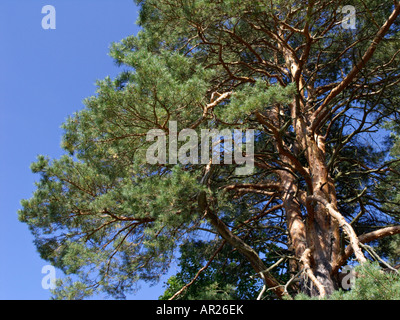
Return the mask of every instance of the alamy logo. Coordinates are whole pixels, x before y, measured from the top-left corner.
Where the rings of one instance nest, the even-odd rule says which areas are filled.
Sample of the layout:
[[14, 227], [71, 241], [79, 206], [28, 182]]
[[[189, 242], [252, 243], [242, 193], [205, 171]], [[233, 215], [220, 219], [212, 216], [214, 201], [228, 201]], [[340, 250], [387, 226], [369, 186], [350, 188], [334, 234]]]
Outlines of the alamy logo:
[[352, 266], [347, 265], [345, 266], [344, 266], [341, 272], [343, 274], [345, 274], [342, 279], [341, 284], [342, 288], [346, 290], [353, 288], [355, 283], [355, 272]]
[[53, 266], [49, 265], [45, 265], [42, 269], [42, 274], [46, 274], [42, 279], [42, 280], [41, 284], [43, 289], [48, 290], [52, 290], [56, 288], [56, 270]]
[[[192, 129], [184, 129], [177, 133], [177, 121], [169, 121], [168, 144], [168, 162], [167, 159], [167, 135], [165, 131], [161, 129], [153, 129], [148, 132], [146, 136], [146, 141], [157, 141], [146, 150], [146, 159], [149, 164], [177, 164], [178, 160], [182, 164], [198, 164], [200, 159], [200, 164], [208, 164], [212, 158], [212, 164], [220, 164], [221, 156], [223, 152], [223, 164], [232, 164], [234, 159], [235, 163], [240, 165], [245, 164], [245, 166], [237, 168], [235, 172], [238, 175], [246, 175], [252, 173], [254, 166], [254, 130], [250, 129], [245, 131], [245, 138], [243, 135], [243, 131], [238, 129], [231, 130], [225, 129], [220, 131], [216, 129], [201, 129], [200, 145], [196, 131]], [[178, 150], [178, 141], [185, 142]], [[199, 157], [199, 145], [201, 149]], [[243, 149], [243, 144], [245, 147], [245, 153]]]
[[42, 14], [46, 14], [42, 19], [41, 26], [42, 24], [42, 28], [46, 30], [51, 29], [56, 29], [56, 11], [54, 6], [50, 5], [44, 5], [42, 9]]
[[339, 15], [340, 13], [344, 15], [342, 20], [341, 23], [342, 28], [347, 29], [356, 29], [356, 10], [354, 6], [350, 5], [347, 5], [342, 8], [338, 10]]

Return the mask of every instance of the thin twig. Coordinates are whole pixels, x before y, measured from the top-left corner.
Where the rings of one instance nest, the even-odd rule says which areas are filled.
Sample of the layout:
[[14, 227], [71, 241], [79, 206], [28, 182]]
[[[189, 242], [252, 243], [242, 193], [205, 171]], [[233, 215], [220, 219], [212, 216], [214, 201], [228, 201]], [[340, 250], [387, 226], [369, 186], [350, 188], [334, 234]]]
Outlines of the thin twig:
[[398, 273], [398, 270], [394, 268], [382, 259], [374, 250], [371, 246], [364, 244], [360, 243], [360, 246], [369, 252], [374, 259], [380, 262], [384, 265], [389, 269], [397, 273]]

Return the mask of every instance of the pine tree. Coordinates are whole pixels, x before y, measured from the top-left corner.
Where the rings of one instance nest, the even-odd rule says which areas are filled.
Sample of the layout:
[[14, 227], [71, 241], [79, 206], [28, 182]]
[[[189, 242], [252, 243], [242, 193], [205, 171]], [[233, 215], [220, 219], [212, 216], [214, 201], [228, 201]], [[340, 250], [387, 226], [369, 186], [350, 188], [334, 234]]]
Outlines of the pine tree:
[[[342, 1], [277, 1], [139, 0], [141, 30], [137, 36], [130, 36], [111, 46], [110, 55], [124, 70], [117, 78], [98, 81], [95, 95], [85, 100], [85, 108], [72, 116], [63, 124], [64, 133], [62, 146], [67, 153], [58, 160], [40, 156], [31, 169], [41, 176], [32, 199], [22, 201], [19, 219], [29, 225], [41, 257], [71, 276], [57, 287], [56, 297], [80, 298], [100, 292], [120, 299], [134, 289], [137, 280], [156, 282], [167, 270], [179, 247], [191, 248], [189, 257], [182, 262], [194, 262], [201, 274], [200, 261], [214, 263], [208, 271], [220, 267], [223, 261], [232, 262], [228, 269], [242, 283], [255, 284], [248, 292], [265, 285], [272, 298], [282, 298], [298, 292], [317, 297], [328, 296], [340, 287], [339, 271], [353, 256], [362, 266], [370, 258], [362, 244], [400, 233], [398, 222], [400, 200], [395, 188], [399, 180], [398, 159], [389, 151], [399, 143], [381, 136], [385, 127], [395, 131], [399, 114], [398, 102], [400, 71], [399, 2], [354, 1], [356, 29], [347, 29]], [[236, 173], [244, 165], [238, 161], [226, 164], [175, 161], [172, 152], [176, 146], [167, 138], [167, 154], [157, 153], [158, 158], [171, 160], [148, 163], [146, 156], [154, 143], [147, 138], [152, 129], [168, 138], [173, 120], [177, 125], [177, 133], [189, 128], [201, 136], [201, 129], [254, 130], [254, 170], [245, 174]], [[221, 278], [222, 283], [202, 282], [211, 291], [221, 289], [231, 297], [230, 285], [238, 285]], [[178, 276], [178, 285], [187, 285], [188, 278]], [[228, 248], [241, 256], [232, 258], [224, 251]], [[203, 240], [198, 252], [195, 244]]]

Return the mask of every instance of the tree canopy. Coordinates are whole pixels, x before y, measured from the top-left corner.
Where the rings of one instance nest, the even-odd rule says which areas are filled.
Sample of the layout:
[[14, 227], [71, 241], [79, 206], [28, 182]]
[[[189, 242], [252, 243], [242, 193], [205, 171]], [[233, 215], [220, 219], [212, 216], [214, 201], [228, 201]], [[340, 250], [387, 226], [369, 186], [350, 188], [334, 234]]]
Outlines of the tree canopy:
[[[375, 251], [390, 259], [386, 237], [399, 234], [400, 124], [399, 120], [400, 44], [400, 1], [353, 0], [355, 28], [347, 28], [343, 1], [173, 0], [139, 0], [141, 32], [110, 45], [110, 55], [122, 69], [119, 76], [98, 81], [96, 93], [85, 100], [85, 108], [68, 118], [63, 125], [64, 133], [62, 143], [65, 155], [56, 160], [40, 155], [31, 168], [41, 176], [32, 198], [22, 202], [19, 219], [30, 227], [40, 256], [72, 277], [61, 280], [54, 294], [60, 298], [83, 298], [96, 293], [122, 298], [134, 289], [138, 279], [156, 283], [177, 257], [182, 270], [169, 281], [164, 298], [199, 298], [205, 297], [246, 299], [291, 297], [298, 293], [321, 297], [329, 296], [340, 287], [340, 269], [353, 258], [362, 265], [375, 257], [364, 244], [380, 245]], [[243, 160], [198, 162], [200, 154], [187, 147], [185, 137], [173, 140], [171, 127], [175, 122], [177, 132], [195, 132], [200, 138], [202, 130], [254, 132], [253, 139], [244, 135], [239, 154], [247, 157], [247, 143], [254, 142], [253, 170], [243, 171]], [[148, 154], [154, 144], [147, 134], [154, 130], [165, 137], [167, 162], [148, 162]], [[238, 145], [228, 145], [224, 136], [222, 158], [226, 159]], [[173, 150], [184, 150], [176, 160]]]

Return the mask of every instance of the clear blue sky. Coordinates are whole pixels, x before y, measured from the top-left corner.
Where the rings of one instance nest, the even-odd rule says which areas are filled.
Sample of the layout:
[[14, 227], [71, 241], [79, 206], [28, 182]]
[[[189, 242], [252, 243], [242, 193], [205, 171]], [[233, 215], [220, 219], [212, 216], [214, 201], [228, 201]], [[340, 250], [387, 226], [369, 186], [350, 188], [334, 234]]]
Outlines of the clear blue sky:
[[[50, 295], [49, 291], [42, 288], [41, 282], [44, 275], [40, 270], [48, 263], [40, 258], [33, 243], [33, 239], [26, 224], [20, 223], [17, 218], [17, 211], [20, 207], [20, 200], [31, 197], [37, 177], [31, 173], [29, 167], [39, 153], [58, 158], [62, 152], [60, 146], [62, 131], [60, 127], [68, 115], [83, 108], [82, 100], [95, 92], [95, 81], [108, 75], [113, 77], [120, 71], [108, 55], [108, 49], [111, 42], [118, 41], [131, 34], [137, 34], [139, 29], [136, 23], [138, 9], [132, 0], [0, 0], [0, 7], [0, 162], [0, 299], [48, 299]], [[43, 30], [41, 22], [44, 16], [41, 12], [44, 5], [53, 5], [56, 10], [56, 30]], [[129, 299], [156, 299], [163, 291], [162, 285], [165, 277], [158, 286], [149, 288], [146, 284], [142, 285], [142, 289]]]

